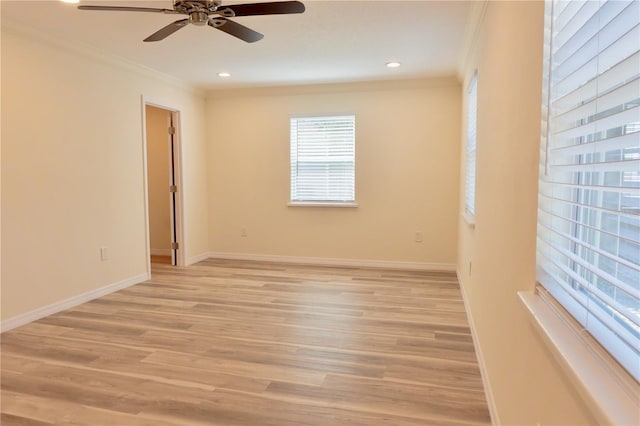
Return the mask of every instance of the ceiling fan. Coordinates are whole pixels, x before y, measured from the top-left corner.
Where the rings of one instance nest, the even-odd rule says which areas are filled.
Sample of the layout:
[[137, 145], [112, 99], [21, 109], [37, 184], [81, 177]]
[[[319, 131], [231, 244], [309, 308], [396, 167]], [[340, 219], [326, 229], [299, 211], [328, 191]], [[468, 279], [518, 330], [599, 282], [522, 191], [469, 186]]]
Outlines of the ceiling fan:
[[222, 0], [173, 0], [173, 9], [137, 7], [103, 6], [80, 5], [77, 9], [84, 10], [150, 12], [169, 14], [187, 14], [188, 18], [178, 20], [162, 28], [145, 39], [144, 42], [160, 41], [189, 24], [201, 26], [207, 25], [250, 43], [263, 39], [264, 35], [227, 18], [246, 16], [303, 13], [306, 7], [299, 1], [290, 1], [244, 4], [222, 6]]

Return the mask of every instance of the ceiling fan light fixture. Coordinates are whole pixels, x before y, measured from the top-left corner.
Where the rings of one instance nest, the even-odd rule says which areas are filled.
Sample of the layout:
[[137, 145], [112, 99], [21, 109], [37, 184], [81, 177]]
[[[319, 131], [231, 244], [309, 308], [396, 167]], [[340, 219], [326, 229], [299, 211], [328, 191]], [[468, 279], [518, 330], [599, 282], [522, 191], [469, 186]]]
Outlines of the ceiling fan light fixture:
[[231, 77], [231, 74], [228, 72], [218, 72], [217, 75], [222, 78], [226, 78]]
[[401, 63], [396, 61], [389, 61], [391, 62], [387, 62], [386, 65], [389, 68], [396, 68], [400, 67]]

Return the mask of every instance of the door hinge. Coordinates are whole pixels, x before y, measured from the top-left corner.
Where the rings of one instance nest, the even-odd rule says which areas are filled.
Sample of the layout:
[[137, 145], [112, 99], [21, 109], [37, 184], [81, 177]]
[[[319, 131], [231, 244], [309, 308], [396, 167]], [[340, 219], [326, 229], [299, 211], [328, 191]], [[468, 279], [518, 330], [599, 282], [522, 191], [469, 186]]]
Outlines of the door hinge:
[[171, 243], [171, 249], [174, 250], [178, 250], [179, 248], [179, 243], [175, 242]]
[[170, 192], [173, 193], [177, 193], [178, 189], [177, 190], [177, 185], [170, 185]]
[[174, 135], [175, 134], [175, 130], [176, 130], [174, 126], [170, 126], [169, 128], [168, 126], [168, 132], [170, 135]]

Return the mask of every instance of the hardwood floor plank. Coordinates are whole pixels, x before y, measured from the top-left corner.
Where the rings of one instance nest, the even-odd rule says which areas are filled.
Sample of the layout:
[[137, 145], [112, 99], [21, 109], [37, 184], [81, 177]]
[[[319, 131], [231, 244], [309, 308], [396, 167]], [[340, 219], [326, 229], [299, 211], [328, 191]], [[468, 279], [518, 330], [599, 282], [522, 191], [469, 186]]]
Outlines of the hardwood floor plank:
[[6, 422], [3, 417], [2, 426], [22, 425], [18, 422], [14, 423], [12, 419], [28, 419], [26, 425], [50, 425], [94, 425], [143, 426], [174, 426], [178, 424], [187, 425], [187, 422], [175, 423], [156, 418], [146, 418], [140, 415], [132, 415], [83, 405], [63, 400], [54, 400], [46, 398], [3, 390], [2, 414], [9, 416]]
[[452, 421], [438, 416], [415, 418], [381, 412], [375, 407], [369, 407], [363, 412], [340, 402], [333, 404], [318, 400], [306, 400], [297, 396], [289, 397], [285, 395], [267, 394], [254, 395], [225, 391], [216, 391], [213, 399], [197, 406], [182, 407], [189, 414], [185, 415], [176, 407], [157, 407], [141, 414], [148, 417], [153, 416], [162, 419], [169, 417], [176, 419], [188, 418], [203, 425], [226, 425], [297, 426], [301, 425], [324, 426], [344, 425], [355, 426], [371, 426], [385, 425], [390, 426], [459, 425], [473, 425], [484, 424], [464, 421]]
[[279, 379], [287, 382], [298, 383], [305, 383], [319, 385], [324, 381], [327, 373], [308, 368], [284, 367], [277, 365], [259, 362], [248, 362], [236, 359], [232, 360], [203, 356], [193, 355], [187, 355], [183, 353], [159, 351], [146, 358], [143, 362], [159, 365], [164, 365], [167, 369], [175, 365], [188, 366], [206, 371], [223, 373], [226, 371], [233, 371], [239, 375], [256, 379], [271, 380]]
[[423, 385], [389, 382], [383, 382], [350, 376], [345, 376], [330, 374], [322, 387], [279, 382], [273, 382], [267, 389], [266, 393], [284, 394], [302, 400], [322, 401], [332, 405], [339, 404], [358, 411], [366, 411], [373, 407], [379, 412], [391, 415], [401, 412], [407, 417], [426, 418], [446, 415], [450, 420], [469, 421], [483, 421], [486, 417], [484, 395], [478, 392], [452, 391], [448, 389]]
[[3, 425], [94, 424], [133, 426], [144, 425], [375, 425], [481, 425], [490, 423], [480, 374], [456, 276], [451, 272], [409, 271], [210, 259], [185, 268], [153, 263], [150, 280], [4, 333], [1, 339], [1, 419]]
[[[107, 409], [119, 413], [125, 413], [134, 414], [138, 412], [138, 407], [145, 401], [134, 397], [131, 393], [131, 389], [135, 389], [142, 381], [138, 379], [130, 380], [126, 388], [120, 388], [111, 383], [96, 381], [101, 387], [90, 388], [69, 382], [30, 375], [3, 371], [1, 377], [3, 390], [32, 395], [47, 399], [53, 404], [57, 401], [73, 401], [78, 404]], [[3, 397], [3, 404], [7, 398]]]
[[38, 420], [11, 414], [2, 412], [0, 415], [0, 424], [6, 425], [25, 426], [42, 426], [51, 425], [54, 423], [45, 422]]
[[[2, 342], [3, 353], [7, 348], [9, 354], [20, 354], [34, 358], [59, 360], [81, 364], [87, 364], [99, 360], [123, 360], [127, 362], [137, 362], [148, 356], [153, 350], [135, 349], [124, 345], [116, 346], [108, 344], [96, 344], [95, 342], [73, 341], [66, 339], [62, 336], [46, 336], [30, 334], [19, 331], [3, 337]], [[135, 344], [134, 340], [128, 341]]]

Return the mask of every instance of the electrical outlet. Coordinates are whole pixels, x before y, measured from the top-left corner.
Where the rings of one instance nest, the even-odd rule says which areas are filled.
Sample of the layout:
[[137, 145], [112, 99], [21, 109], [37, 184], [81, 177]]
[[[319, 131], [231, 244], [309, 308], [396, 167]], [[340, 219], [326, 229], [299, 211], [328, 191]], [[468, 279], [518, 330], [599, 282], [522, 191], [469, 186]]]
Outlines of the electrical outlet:
[[243, 237], [247, 237], [247, 229], [246, 227], [242, 227], [241, 230], [241, 236]]
[[423, 242], [423, 233], [421, 232], [416, 232], [415, 235], [415, 242]]
[[101, 247], [100, 250], [101, 261], [105, 261], [110, 259], [109, 248], [105, 246], [103, 247]]

